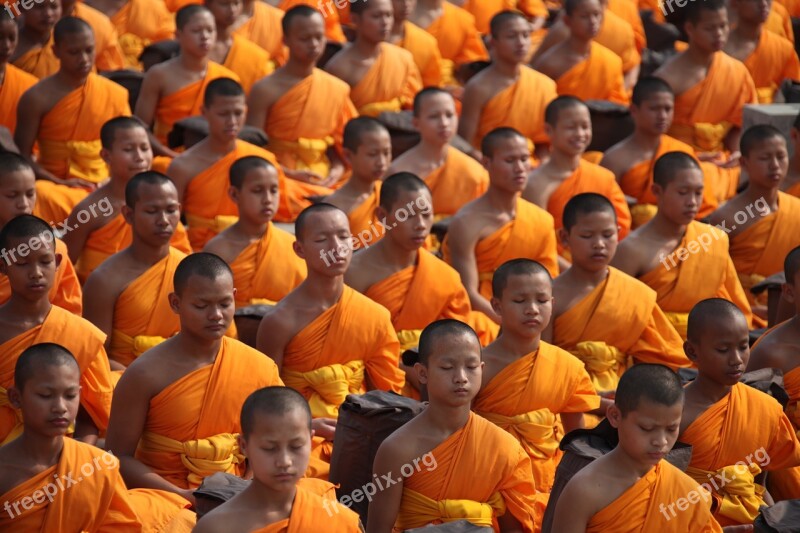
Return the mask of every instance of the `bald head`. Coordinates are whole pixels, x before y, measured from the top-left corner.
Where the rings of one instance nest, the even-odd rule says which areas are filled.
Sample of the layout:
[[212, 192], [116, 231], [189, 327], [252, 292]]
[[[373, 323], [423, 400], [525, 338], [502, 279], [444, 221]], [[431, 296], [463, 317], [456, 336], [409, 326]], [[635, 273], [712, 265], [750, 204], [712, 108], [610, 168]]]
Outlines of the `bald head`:
[[322, 202], [323, 203], [314, 204], [304, 209], [297, 218], [295, 222], [295, 233], [297, 240], [302, 240], [305, 236], [306, 230], [309, 224], [310, 219], [312, 220], [315, 215], [335, 213], [342, 213], [346, 218], [346, 214], [339, 208], [331, 204]]
[[455, 338], [466, 337], [474, 338], [480, 347], [480, 342], [476, 333], [471, 327], [463, 322], [452, 319], [444, 319], [432, 323], [425, 328], [420, 336], [418, 348], [419, 360], [420, 363], [427, 366], [431, 356], [432, 356], [438, 343], [443, 340]]
[[[797, 276], [800, 271], [800, 245], [791, 250], [787, 255], [784, 262], [784, 273], [787, 284], [794, 284], [798, 281]], [[795, 297], [800, 297], [799, 295]]]
[[91, 26], [83, 20], [79, 18], [71, 16], [67, 16], [60, 19], [55, 25], [53, 32], [53, 40], [56, 45], [63, 43], [68, 38], [72, 35], [84, 33], [94, 36]]
[[507, 127], [500, 127], [489, 132], [481, 141], [481, 151], [484, 156], [491, 159], [496, 151], [504, 144], [514, 139], [521, 139], [525, 140], [525, 138], [520, 132], [513, 128]]
[[263, 415], [281, 417], [296, 411], [301, 412], [303, 417], [307, 420], [309, 430], [311, 429], [312, 415], [307, 401], [300, 393], [289, 387], [273, 386], [260, 389], [252, 393], [245, 401], [242, 407], [240, 421], [243, 436], [246, 440], [252, 432], [255, 425], [256, 416]]
[[668, 367], [657, 364], [647, 364], [642, 363], [631, 366], [622, 376], [617, 387], [615, 397], [615, 403], [623, 416], [637, 409], [643, 400], [656, 404], [671, 407], [677, 404], [682, 404], [684, 399], [684, 393], [679, 376]]
[[720, 298], [710, 298], [697, 303], [690, 312], [688, 317], [687, 332], [687, 340], [694, 342], [700, 342], [701, 336], [712, 326], [721, 322], [741, 320], [745, 320], [744, 315], [738, 307], [730, 301]]
[[191, 276], [198, 276], [212, 281], [222, 278], [228, 278], [233, 279], [233, 274], [228, 264], [222, 259], [214, 254], [201, 252], [189, 255], [181, 261], [175, 271], [173, 278], [174, 292], [181, 296]]
[[519, 258], [504, 262], [495, 272], [492, 279], [492, 290], [494, 298], [500, 299], [508, 283], [509, 277], [520, 275], [533, 275], [542, 274], [552, 283], [552, 278], [548, 270], [538, 262], [532, 260]]
[[51, 366], [67, 366], [76, 370], [80, 373], [80, 369], [76, 359], [71, 352], [62, 346], [54, 343], [40, 343], [35, 344], [24, 350], [17, 360], [14, 373], [14, 384], [16, 388], [22, 391], [38, 369]]
[[679, 172], [686, 170], [696, 170], [702, 172], [698, 163], [693, 157], [686, 153], [677, 151], [667, 153], [658, 158], [653, 168], [653, 182], [664, 188], [676, 178]]

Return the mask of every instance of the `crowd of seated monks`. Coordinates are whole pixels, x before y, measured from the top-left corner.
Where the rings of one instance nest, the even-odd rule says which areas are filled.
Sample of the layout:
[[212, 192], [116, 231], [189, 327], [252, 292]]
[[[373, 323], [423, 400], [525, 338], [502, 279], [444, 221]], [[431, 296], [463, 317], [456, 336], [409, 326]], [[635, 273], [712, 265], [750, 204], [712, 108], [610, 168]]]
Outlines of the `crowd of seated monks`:
[[[431, 525], [443, 532], [471, 526], [510, 531], [752, 531], [756, 523], [792, 519], [791, 502], [800, 498], [800, 114], [787, 130], [745, 119], [745, 108], [795, 101], [800, 70], [793, 29], [800, 1], [515, 0], [43, 0], [31, 3], [4, 1], [0, 19], [0, 531], [265, 532], [400, 532]], [[373, 424], [353, 424], [353, 402], [378, 398]], [[366, 454], [345, 446], [359, 441], [370, 443]], [[380, 418], [411, 409], [408, 420]]]

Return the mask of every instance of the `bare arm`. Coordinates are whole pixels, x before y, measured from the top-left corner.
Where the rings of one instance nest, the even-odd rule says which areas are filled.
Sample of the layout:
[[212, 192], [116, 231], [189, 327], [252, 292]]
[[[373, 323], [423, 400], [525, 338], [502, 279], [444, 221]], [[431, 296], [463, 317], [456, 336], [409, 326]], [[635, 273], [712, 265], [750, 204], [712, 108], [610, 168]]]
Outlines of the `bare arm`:
[[65, 180], [60, 179], [39, 165], [33, 158], [33, 148], [38, 136], [41, 119], [46, 113], [37, 91], [33, 89], [24, 93], [18, 104], [18, 114], [19, 118], [14, 135], [14, 141], [22, 156], [26, 158], [33, 168], [37, 179], [45, 179], [57, 183], [66, 184]]
[[387, 440], [380, 445], [373, 464], [373, 473], [379, 477], [386, 475], [397, 481], [383, 490], [377, 492], [369, 506], [367, 533], [385, 533], [391, 531], [398, 516], [403, 490], [403, 477], [397, 475], [402, 467], [401, 450], [392, 440]]
[[110, 344], [115, 306], [119, 291], [115, 289], [105, 269], [101, 266], [89, 276], [84, 286], [83, 299], [83, 317], [91, 322], [106, 334], [105, 347], [108, 352]]
[[478, 234], [475, 230], [468, 227], [468, 222], [463, 218], [457, 218], [449, 225], [448, 236], [452, 265], [460, 274], [462, 282], [468, 293], [473, 310], [481, 311], [499, 324], [500, 319], [493, 309], [489, 301], [479, 293], [479, 275], [477, 269], [477, 260], [475, 254]]
[[583, 413], [560, 413], [565, 434], [576, 429], [583, 429], [585, 426]]
[[473, 142], [477, 133], [482, 109], [484, 105], [483, 97], [481, 87], [478, 83], [467, 83], [464, 91], [461, 117], [459, 119], [458, 134], [471, 145]]
[[613, 258], [610, 264], [614, 267], [633, 277], [638, 277], [640, 268], [638, 255], [636, 252], [636, 241], [631, 239], [630, 236], [621, 242], [616, 253]]
[[[67, 218], [66, 226], [71, 229], [64, 234], [62, 239], [67, 246], [70, 260], [74, 263], [77, 263], [88, 239], [93, 232], [102, 227], [113, 218], [104, 216], [90, 217], [89, 221], [84, 224], [79, 222], [77, 218], [78, 213], [85, 210], [90, 204], [89, 200], [91, 196], [83, 200], [75, 207]], [[116, 217], [116, 212], [112, 214]]]
[[560, 533], [585, 533], [587, 524], [593, 515], [588, 509], [587, 502], [588, 490], [583, 489], [584, 480], [582, 480], [580, 475], [572, 478], [560, 495], [556, 503], [554, 520], [551, 530]]
[[246, 124], [258, 128], [263, 129], [266, 123], [269, 107], [269, 90], [267, 84], [269, 78], [258, 81], [253, 87], [247, 102], [248, 106], [247, 113]]
[[258, 328], [256, 343], [256, 348], [263, 353], [272, 358], [280, 372], [282, 368], [285, 347], [291, 339], [290, 334], [294, 336], [294, 333], [287, 333], [287, 320], [281, 318], [285, 313], [276, 313], [277, 307], [262, 318]]
[[569, 30], [562, 21], [563, 14], [559, 14], [558, 18], [549, 29], [539, 48], [537, 50], [532, 57], [530, 63], [532, 67], [536, 69], [538, 61], [548, 50], [565, 39], [569, 37]]
[[[160, 65], [153, 68], [145, 75], [136, 104], [134, 115], [138, 116], [149, 128], [153, 128], [157, 106], [161, 96], [161, 70]], [[177, 157], [178, 154], [162, 144], [150, 130], [148, 134], [154, 155], [164, 155], [172, 158]]]
[[188, 172], [183, 166], [183, 162], [182, 158], [178, 157], [170, 164], [167, 170], [167, 174], [176, 187], [178, 194], [180, 203], [183, 204], [185, 197], [185, 192], [188, 184], [191, 179], [191, 177]]

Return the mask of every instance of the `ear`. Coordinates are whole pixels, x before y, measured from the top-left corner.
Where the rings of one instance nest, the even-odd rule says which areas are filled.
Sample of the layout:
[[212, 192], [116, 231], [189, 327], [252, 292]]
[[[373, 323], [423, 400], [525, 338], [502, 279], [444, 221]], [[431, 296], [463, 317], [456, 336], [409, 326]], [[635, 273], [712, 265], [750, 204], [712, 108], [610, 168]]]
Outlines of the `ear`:
[[102, 159], [105, 163], [110, 165], [109, 161], [110, 159], [110, 150], [106, 149], [107, 148], [102, 148], [100, 152], [100, 155]]
[[568, 249], [569, 245], [568, 241], [569, 235], [568, 231], [564, 228], [562, 226], [557, 232], [557, 237], [558, 239], [564, 247]]
[[121, 213], [126, 223], [127, 223], [132, 226], [133, 214], [133, 209], [131, 208], [127, 205], [123, 205], [121, 208]]
[[502, 306], [501, 302], [498, 298], [494, 297], [490, 298], [490, 303], [493, 310], [496, 314], [502, 317]]
[[607, 408], [606, 417], [613, 428], [618, 428], [621, 422], [622, 414], [616, 404], [612, 404]]
[[60, 266], [63, 260], [63, 257], [61, 253], [56, 253], [54, 254], [55, 258], [56, 269], [58, 269]]
[[302, 244], [297, 240], [295, 240], [292, 245], [292, 247], [296, 255], [302, 259], [305, 259], [305, 256]]
[[170, 307], [175, 314], [179, 314], [180, 304], [180, 298], [176, 292], [171, 292], [168, 296], [168, 300]]
[[790, 303], [794, 304], [795, 302], [794, 287], [788, 283], [784, 283], [781, 290], [783, 299]]
[[419, 131], [419, 126], [420, 120], [418, 116], [412, 115], [412, 124], [415, 130]]
[[545, 132], [548, 137], [548, 138], [552, 139], [552, 138], [554, 134], [554, 129], [552, 125], [548, 123], [545, 123]]
[[414, 364], [414, 370], [417, 374], [418, 379], [421, 384], [428, 384], [428, 370], [426, 366], [418, 362]]
[[374, 212], [374, 216], [375, 216], [377, 220], [382, 221], [385, 219], [383, 218], [388, 218], [389, 213], [381, 206], [380, 205], [375, 208]]
[[233, 202], [238, 204], [239, 191], [236, 187], [232, 186], [231, 185], [228, 189], [228, 196]]
[[686, 340], [683, 345], [684, 352], [690, 361], [696, 362], [697, 358], [697, 353], [694, 344], [690, 341]]
[[484, 168], [488, 170], [491, 159], [492, 158], [484, 154], [482, 154], [482, 156], [481, 163]]
[[237, 443], [240, 451], [243, 455], [247, 456], [246, 441], [241, 433], [240, 432], [237, 436]]
[[659, 197], [663, 194], [664, 190], [660, 184], [653, 183], [651, 187], [651, 190], [654, 195], [654, 196]]
[[353, 160], [355, 154], [349, 149], [343, 147], [342, 151], [342, 155], [343, 159], [347, 166], [347, 167], [352, 168], [352, 158]]
[[796, 128], [792, 127], [790, 130], [790, 137], [792, 141], [792, 142], [797, 143], [800, 139], [800, 131]]
[[22, 392], [16, 387], [12, 387], [7, 391], [7, 395], [9, 402], [13, 408], [18, 409], [22, 409]]

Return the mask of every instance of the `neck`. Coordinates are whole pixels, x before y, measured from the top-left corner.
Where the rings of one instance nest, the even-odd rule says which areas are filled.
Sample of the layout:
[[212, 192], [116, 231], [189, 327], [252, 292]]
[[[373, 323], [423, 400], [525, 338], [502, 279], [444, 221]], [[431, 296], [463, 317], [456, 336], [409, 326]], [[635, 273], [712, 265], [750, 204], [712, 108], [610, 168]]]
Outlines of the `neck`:
[[309, 301], [314, 301], [323, 303], [330, 307], [336, 304], [340, 299], [343, 293], [344, 287], [344, 283], [343, 276], [326, 277], [314, 272], [309, 269], [308, 277], [303, 283], [309, 293]]
[[423, 158], [437, 162], [437, 167], [444, 165], [449, 151], [450, 143], [437, 143], [427, 142], [423, 139], [418, 146], [419, 151]]
[[469, 406], [454, 406], [444, 405], [437, 403], [429, 403], [423, 414], [424, 414], [431, 420], [431, 425], [444, 431], [451, 435], [461, 429], [467, 424], [470, 414]]
[[125, 195], [125, 189], [132, 176], [127, 178], [120, 178], [111, 175], [109, 183], [100, 187], [105, 194], [104, 196], [111, 196], [112, 200], [124, 201]]
[[31, 320], [39, 324], [43, 322], [52, 308], [52, 305], [49, 300], [49, 295], [34, 301], [26, 300], [17, 296], [13, 292], [11, 297], [5, 305], [9, 311], [9, 315], [21, 318]]
[[490, 204], [499, 211], [507, 213], [515, 213], [517, 205], [518, 194], [502, 190], [494, 186], [490, 183], [488, 191], [486, 192], [486, 196]]
[[245, 219], [240, 217], [234, 225], [234, 231], [250, 238], [259, 238], [264, 235], [268, 228], [269, 223], [254, 222], [254, 221]]
[[190, 71], [199, 72], [205, 72], [208, 64], [208, 56], [196, 56], [184, 53], [182, 50], [179, 56], [179, 60], [184, 68]]
[[250, 484], [245, 490], [247, 500], [253, 503], [253, 508], [261, 508], [264, 513], [274, 513], [286, 517], [290, 517], [296, 493], [296, 485], [287, 491], [276, 491], [266, 486], [254, 478]]
[[763, 24], [761, 23], [755, 23], [739, 19], [736, 27], [731, 33], [742, 40], [753, 41], [757, 41], [760, 37]]
[[351, 178], [339, 189], [346, 192], [361, 194], [368, 194], [372, 192], [375, 181], [372, 181], [360, 178], [351, 174]]
[[700, 373], [694, 381], [686, 387], [691, 387], [696, 395], [712, 404], [717, 402], [730, 393], [732, 386], [725, 385], [714, 382], [708, 379], [704, 374]]
[[587, 40], [571, 35], [569, 38], [568, 45], [571, 50], [576, 53], [584, 55], [588, 55], [591, 51], [591, 47], [592, 39]]
[[495, 71], [506, 77], [512, 78], [516, 78], [520, 75], [522, 64], [518, 62], [514, 61], [505, 61], [498, 59], [493, 59], [492, 66]]
[[659, 235], [665, 238], [681, 237], [685, 234], [687, 225], [683, 224], [677, 224], [663, 216], [662, 212], [659, 208], [659, 210], [649, 224], [652, 229]]
[[67, 73], [63, 70], [59, 70], [56, 77], [60, 82], [67, 86], [74, 87], [76, 88], [84, 85], [88, 79], [88, 75]]
[[620, 467], [615, 470], [622, 472], [634, 471], [640, 479], [654, 468], [652, 465], [639, 463], [632, 458], [621, 449], [619, 445], [607, 455]]
[[661, 133], [648, 132], [637, 128], [631, 138], [632, 141], [636, 146], [654, 150], [657, 149], [660, 144], [661, 138]]
[[19, 33], [19, 37], [21, 41], [23, 37], [41, 45], [45, 45], [49, 40], [51, 35], [52, 29], [40, 32], [33, 29], [29, 27], [23, 27]]
[[415, 265], [419, 251], [419, 249], [409, 250], [396, 245], [388, 238], [381, 238], [373, 247], [377, 251], [380, 258], [377, 263], [391, 266], [399, 270]]
[[177, 345], [178, 351], [186, 357], [200, 361], [214, 361], [220, 350], [222, 342], [222, 338], [211, 341], [197, 337], [185, 331], [181, 330], [178, 334], [173, 337]]
[[541, 333], [537, 333], [534, 337], [526, 337], [520, 336], [506, 330], [502, 330], [496, 341], [497, 345], [501, 348], [503, 352], [511, 354], [517, 357], [521, 357], [534, 352], [538, 350], [541, 342]]
[[283, 67], [284, 71], [294, 77], [303, 78], [310, 76], [316, 67], [315, 62], [307, 63], [302, 63], [293, 58], [290, 53], [290, 56], [287, 62]]
[[777, 206], [779, 191], [778, 187], [765, 188], [757, 186], [751, 182], [745, 190], [744, 193], [745, 197], [754, 202], [763, 198], [773, 210], [778, 208]]
[[64, 441], [64, 436], [62, 435], [52, 437], [32, 433], [24, 430], [15, 443], [24, 454], [33, 460], [36, 464], [52, 466], [58, 463], [63, 449]]
[[232, 41], [233, 27], [229, 25], [226, 26], [221, 24], [219, 21], [216, 21], [217, 35], [217, 41], [220, 42], [230, 43]]
[[593, 286], [596, 286], [603, 282], [607, 279], [609, 272], [608, 265], [596, 271], [590, 271], [573, 264], [567, 271], [573, 279], [589, 283]]
[[379, 55], [382, 41], [377, 42], [367, 41], [361, 34], [357, 34], [355, 39], [352, 45], [360, 55], [367, 57]]
[[169, 243], [159, 246], [151, 246], [141, 241], [134, 232], [133, 242], [130, 248], [130, 254], [136, 261], [142, 264], [151, 266], [157, 263], [169, 254], [170, 245]]
[[405, 35], [405, 28], [404, 24], [406, 19], [400, 19], [395, 17], [392, 29], [390, 34], [389, 41], [394, 43], [403, 40]]
[[571, 172], [576, 170], [580, 164], [582, 154], [573, 155], [565, 153], [559, 150], [553, 149], [555, 150], [551, 150], [550, 157], [548, 164], [559, 170], [569, 171]]
[[711, 65], [713, 59], [716, 52], [706, 52], [698, 49], [690, 44], [685, 53], [687, 56], [693, 63], [707, 67]]
[[200, 143], [205, 142], [209, 150], [214, 153], [224, 156], [236, 149], [236, 142], [238, 137], [223, 137], [219, 138], [211, 134]]

